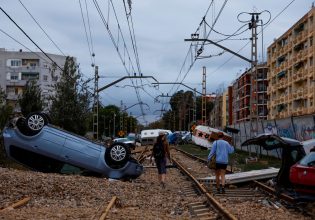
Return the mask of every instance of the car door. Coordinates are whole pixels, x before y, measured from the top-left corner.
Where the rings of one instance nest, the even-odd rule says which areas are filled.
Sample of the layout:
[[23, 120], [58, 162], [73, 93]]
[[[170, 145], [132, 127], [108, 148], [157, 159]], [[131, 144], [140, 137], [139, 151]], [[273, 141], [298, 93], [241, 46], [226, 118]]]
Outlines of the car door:
[[100, 146], [94, 143], [89, 141], [82, 138], [82, 139], [75, 137], [70, 137], [68, 136], [65, 141], [63, 150], [61, 155], [64, 161], [67, 163], [83, 168], [93, 171], [97, 168], [98, 164], [100, 158], [101, 150]]
[[57, 159], [59, 157], [65, 142], [65, 136], [57, 129], [55, 129], [51, 127], [46, 126], [43, 131], [40, 135], [40, 138], [34, 139], [33, 147], [37, 150], [34, 152], [37, 152], [46, 156], [51, 157]]

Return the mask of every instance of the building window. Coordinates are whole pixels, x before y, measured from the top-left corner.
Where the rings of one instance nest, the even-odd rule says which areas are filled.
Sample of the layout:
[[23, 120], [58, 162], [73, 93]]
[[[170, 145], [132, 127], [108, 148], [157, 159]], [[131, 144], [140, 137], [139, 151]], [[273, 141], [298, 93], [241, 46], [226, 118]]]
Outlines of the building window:
[[20, 67], [22, 64], [21, 60], [15, 59], [11, 59], [13, 60], [8, 60], [10, 61], [6, 64], [10, 64], [7, 66], [16, 67]]
[[313, 57], [310, 57], [309, 60], [309, 66], [313, 66]]
[[9, 79], [14, 80], [18, 80], [18, 75], [11, 75], [11, 78]]
[[310, 48], [313, 44], [313, 37], [310, 37], [309, 42], [310, 40], [309, 44]]
[[43, 76], [43, 81], [48, 81], [48, 76], [46, 75]]
[[33, 73], [31, 72], [25, 73], [26, 72], [22, 73], [22, 80], [38, 80], [39, 78], [39, 73]]
[[30, 63], [30, 67], [33, 69], [37, 66], [36, 63]]

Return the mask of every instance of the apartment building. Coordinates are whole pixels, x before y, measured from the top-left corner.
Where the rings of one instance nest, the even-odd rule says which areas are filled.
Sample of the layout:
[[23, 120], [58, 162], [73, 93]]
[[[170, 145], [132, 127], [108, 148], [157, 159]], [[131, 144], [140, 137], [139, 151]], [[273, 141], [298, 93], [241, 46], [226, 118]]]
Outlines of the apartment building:
[[230, 93], [232, 100], [232, 106], [231, 106], [233, 114], [232, 117], [232, 124], [239, 123], [245, 121], [250, 121], [251, 119], [266, 120], [267, 118], [267, 85], [268, 87], [267, 74], [268, 70], [266, 64], [267, 63], [262, 63], [251, 69], [246, 70], [240, 77], [236, 79], [231, 87], [232, 91]]
[[315, 72], [314, 57], [315, 53], [314, 46], [315, 29], [314, 18], [315, 9], [314, 7], [288, 30], [268, 47], [268, 59], [267, 64], [269, 69], [268, 78], [269, 83], [268, 88], [268, 119], [276, 119], [315, 113], [314, 99], [315, 93]]
[[[23, 93], [23, 88], [25, 87], [27, 80], [36, 80], [41, 89], [44, 100], [46, 105], [48, 105], [47, 98], [50, 95], [54, 93], [54, 87], [53, 87], [60, 77], [61, 71], [57, 67], [54, 72], [50, 71], [54, 68], [51, 61], [42, 53], [36, 52], [25, 52], [21, 50], [17, 51], [9, 51], [3, 48], [0, 48], [0, 87], [6, 92], [7, 98], [7, 103], [14, 107], [14, 112], [18, 112], [21, 110], [17, 104], [18, 97]], [[51, 59], [55, 61], [56, 64], [62, 68], [64, 65], [66, 58], [65, 56], [56, 55], [52, 54], [47, 54]]]
[[214, 107], [210, 113], [210, 117], [209, 124], [210, 126], [219, 129], [224, 129], [229, 123], [229, 106], [230, 108], [229, 101], [229, 90], [226, 90], [221, 93], [222, 94], [217, 94], [213, 100], [214, 106]]

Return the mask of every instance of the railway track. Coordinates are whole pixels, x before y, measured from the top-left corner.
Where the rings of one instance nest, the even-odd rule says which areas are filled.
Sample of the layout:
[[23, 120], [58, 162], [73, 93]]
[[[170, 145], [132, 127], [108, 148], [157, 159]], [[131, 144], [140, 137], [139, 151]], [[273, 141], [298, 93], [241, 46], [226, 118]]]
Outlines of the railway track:
[[218, 215], [222, 215], [227, 219], [275, 219], [273, 216], [274, 213], [281, 213], [284, 219], [288, 218], [312, 219], [312, 217], [301, 213], [301, 212], [287, 208], [294, 206], [294, 200], [292, 197], [285, 195], [276, 195], [275, 191], [271, 188], [258, 181], [254, 181], [238, 186], [231, 185], [230, 187], [226, 188], [226, 194], [221, 194], [217, 193], [214, 186], [211, 184], [200, 183], [197, 178], [214, 175], [212, 171], [207, 168], [206, 169], [205, 160], [202, 159], [178, 150], [173, 150], [172, 153], [174, 161], [178, 166], [184, 172], [193, 180], [200, 189], [199, 190], [208, 197], [208, 205], [205, 203], [203, 208], [213, 206], [219, 211]]
[[[133, 152], [133, 157], [142, 162], [145, 168], [143, 175], [133, 181], [119, 181], [101, 178], [70, 175], [49, 174], [27, 171], [22, 171], [4, 168], [0, 168], [0, 202], [0, 209], [4, 210], [0, 214], [0, 219], [98, 219], [102, 216], [107, 219], [218, 219], [273, 219], [277, 220], [314, 219], [294, 209], [288, 209], [284, 202], [274, 195], [272, 191], [267, 193], [254, 183], [241, 186], [226, 188], [226, 194], [216, 194], [211, 184], [200, 183], [199, 179], [214, 174], [208, 169], [203, 161], [171, 149], [175, 164], [169, 164], [166, 187], [162, 188], [157, 179], [157, 172], [155, 166], [149, 163], [150, 147], [141, 146]], [[31, 197], [24, 205], [18, 206], [20, 199]]]

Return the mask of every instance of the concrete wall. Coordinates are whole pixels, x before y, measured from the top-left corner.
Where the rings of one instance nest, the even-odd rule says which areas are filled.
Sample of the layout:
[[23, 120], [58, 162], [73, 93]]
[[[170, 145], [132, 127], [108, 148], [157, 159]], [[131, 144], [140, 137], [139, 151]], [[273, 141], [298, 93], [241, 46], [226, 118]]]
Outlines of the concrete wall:
[[[265, 155], [272, 155], [278, 157], [281, 155], [281, 152], [276, 150], [267, 152], [260, 148], [255, 146], [241, 147], [241, 143], [250, 138], [262, 133], [269, 133], [278, 134], [279, 136], [291, 138], [303, 141], [311, 139], [315, 139], [315, 115], [309, 115], [305, 116], [293, 117], [277, 120], [259, 121], [257, 130], [250, 128], [252, 127], [256, 128], [256, 125], [251, 125], [250, 122], [244, 122], [230, 126], [239, 130], [239, 134], [232, 134], [234, 146], [237, 148], [245, 151], [259, 153], [260, 151]], [[252, 131], [255, 130], [255, 132]]]

